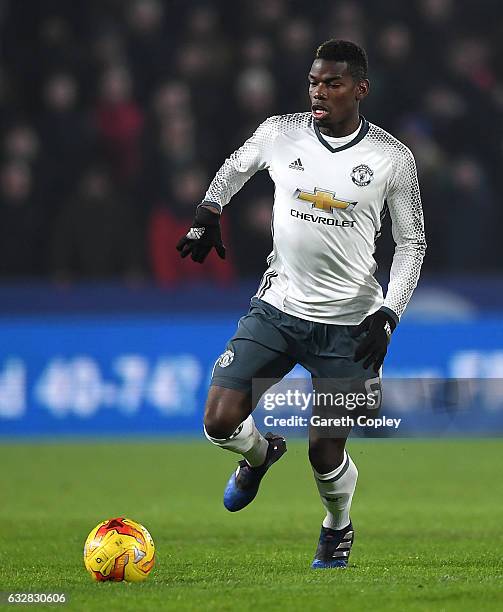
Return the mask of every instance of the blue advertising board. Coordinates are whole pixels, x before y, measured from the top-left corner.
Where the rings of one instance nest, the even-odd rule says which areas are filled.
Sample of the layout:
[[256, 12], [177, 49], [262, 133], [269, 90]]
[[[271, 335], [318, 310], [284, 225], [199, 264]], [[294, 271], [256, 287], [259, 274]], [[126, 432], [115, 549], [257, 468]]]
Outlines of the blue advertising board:
[[[208, 383], [215, 360], [224, 349], [227, 339], [234, 333], [239, 313], [216, 316], [170, 314], [166, 316], [133, 315], [121, 316], [29, 316], [0, 318], [0, 436], [60, 435], [65, 434], [103, 436], [157, 434], [201, 435], [202, 416]], [[394, 335], [384, 370], [385, 377], [434, 378], [503, 378], [503, 318], [459, 323], [402, 323]], [[503, 401], [488, 408], [500, 419], [491, 425], [494, 433], [503, 433]], [[430, 428], [435, 431], [435, 423], [432, 419]]]

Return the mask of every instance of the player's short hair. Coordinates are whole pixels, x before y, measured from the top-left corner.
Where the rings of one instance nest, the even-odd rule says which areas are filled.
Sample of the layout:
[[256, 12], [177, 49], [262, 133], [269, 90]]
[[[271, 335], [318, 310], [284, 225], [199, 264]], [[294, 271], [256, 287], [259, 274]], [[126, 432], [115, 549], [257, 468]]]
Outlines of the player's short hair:
[[355, 80], [368, 79], [368, 61], [366, 51], [361, 47], [353, 42], [337, 39], [330, 39], [319, 46], [316, 52], [316, 59], [320, 59], [332, 61], [346, 62], [350, 73]]

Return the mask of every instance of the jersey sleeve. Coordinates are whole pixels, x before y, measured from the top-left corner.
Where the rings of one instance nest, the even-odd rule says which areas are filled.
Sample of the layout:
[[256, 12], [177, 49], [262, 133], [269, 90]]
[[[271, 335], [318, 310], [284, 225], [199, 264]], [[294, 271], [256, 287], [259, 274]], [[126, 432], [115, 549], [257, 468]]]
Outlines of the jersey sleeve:
[[419, 186], [414, 158], [409, 149], [403, 146], [403, 150], [398, 157], [388, 192], [387, 203], [392, 223], [392, 233], [396, 245], [391, 268], [389, 284], [383, 306], [394, 315], [397, 322], [403, 313], [418, 282], [420, 271], [426, 248], [423, 214]]
[[279, 115], [269, 118], [261, 124], [250, 138], [223, 163], [211, 183], [202, 202], [216, 204], [221, 210], [254, 174], [258, 171], [268, 167], [270, 159], [270, 152], [275, 138], [278, 132]]

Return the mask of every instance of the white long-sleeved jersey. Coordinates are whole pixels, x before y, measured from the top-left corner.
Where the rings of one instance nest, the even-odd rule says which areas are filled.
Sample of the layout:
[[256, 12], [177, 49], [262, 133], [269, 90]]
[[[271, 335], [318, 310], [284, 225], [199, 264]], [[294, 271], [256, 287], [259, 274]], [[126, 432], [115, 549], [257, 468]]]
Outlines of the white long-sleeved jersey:
[[[360, 128], [353, 138], [343, 146], [335, 147], [320, 133], [309, 112], [270, 117], [266, 120], [245, 143], [226, 160], [211, 183], [204, 199], [223, 208], [250, 177], [260, 170], [267, 169], [275, 185], [272, 228], [273, 250], [267, 259], [268, 267], [255, 295], [286, 313], [321, 323], [354, 325], [359, 323], [369, 314], [383, 306], [399, 321], [417, 283], [426, 246], [420, 194], [413, 155], [407, 147], [384, 130], [362, 118]], [[377, 266], [373, 255], [382, 220], [388, 209], [391, 215], [393, 236], [396, 244], [386, 298], [373, 275]]]

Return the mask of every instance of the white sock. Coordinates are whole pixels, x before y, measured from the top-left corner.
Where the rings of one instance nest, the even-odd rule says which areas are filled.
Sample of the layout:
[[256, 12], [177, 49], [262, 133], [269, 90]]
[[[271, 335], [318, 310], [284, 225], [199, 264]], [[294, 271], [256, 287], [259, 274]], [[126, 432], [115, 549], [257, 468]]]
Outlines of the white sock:
[[327, 510], [327, 514], [323, 522], [323, 526], [329, 528], [336, 530], [342, 529], [348, 525], [350, 521], [349, 515], [351, 506], [352, 499], [355, 489], [358, 475], [358, 471], [349, 454], [345, 451], [343, 463], [329, 474], [320, 474], [313, 470], [315, 479], [320, 495], [323, 504]]
[[264, 463], [268, 447], [268, 442], [261, 434], [256, 427], [252, 416], [251, 415], [244, 421], [243, 421], [233, 434], [228, 439], [219, 439], [213, 438], [204, 430], [205, 435], [208, 440], [219, 447], [229, 450], [235, 453], [243, 455], [250, 466], [258, 466]]

